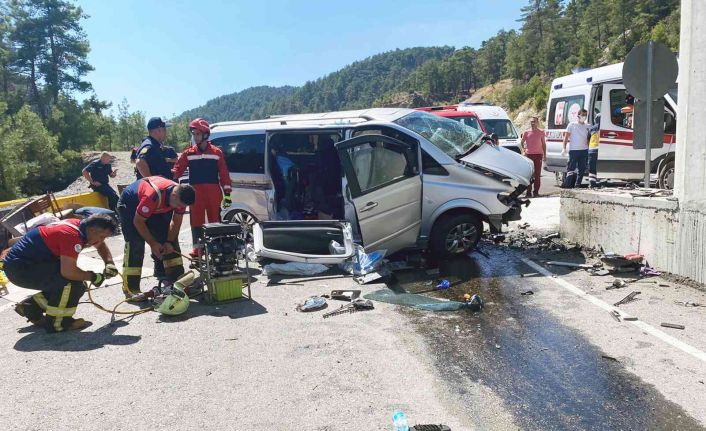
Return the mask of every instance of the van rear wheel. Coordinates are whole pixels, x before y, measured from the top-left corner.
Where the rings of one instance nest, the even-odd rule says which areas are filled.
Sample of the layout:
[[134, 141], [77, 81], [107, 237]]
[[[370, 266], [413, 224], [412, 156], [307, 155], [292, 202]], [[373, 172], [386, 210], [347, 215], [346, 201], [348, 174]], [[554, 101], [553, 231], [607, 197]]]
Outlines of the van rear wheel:
[[240, 210], [230, 211], [225, 217], [225, 220], [230, 223], [235, 223], [239, 224], [247, 230], [247, 237], [249, 241], [251, 238], [253, 225], [257, 223], [258, 221], [253, 215], [246, 211]]
[[659, 188], [664, 189], [672, 190], [674, 186], [675, 166], [674, 160], [670, 160], [663, 165], [660, 170], [658, 178], [658, 182]]
[[482, 223], [478, 217], [472, 214], [457, 214], [442, 219], [436, 222], [431, 234], [430, 243], [430, 249], [433, 254], [440, 256], [449, 256], [462, 254], [466, 253], [475, 248], [481, 237], [482, 233]]

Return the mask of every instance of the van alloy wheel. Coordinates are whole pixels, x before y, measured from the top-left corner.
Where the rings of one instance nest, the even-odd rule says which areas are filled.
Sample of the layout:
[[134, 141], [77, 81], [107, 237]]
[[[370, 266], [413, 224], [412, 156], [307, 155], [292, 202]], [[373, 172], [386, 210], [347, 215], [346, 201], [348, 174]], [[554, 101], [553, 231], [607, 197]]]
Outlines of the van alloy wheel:
[[257, 221], [252, 215], [247, 212], [243, 211], [236, 211], [230, 218], [230, 222], [248, 226], [250, 227], [254, 225]]
[[463, 253], [473, 247], [477, 242], [477, 238], [479, 234], [476, 226], [470, 223], [463, 223], [456, 226], [450, 230], [446, 238], [445, 245], [446, 243], [446, 251], [451, 254]]

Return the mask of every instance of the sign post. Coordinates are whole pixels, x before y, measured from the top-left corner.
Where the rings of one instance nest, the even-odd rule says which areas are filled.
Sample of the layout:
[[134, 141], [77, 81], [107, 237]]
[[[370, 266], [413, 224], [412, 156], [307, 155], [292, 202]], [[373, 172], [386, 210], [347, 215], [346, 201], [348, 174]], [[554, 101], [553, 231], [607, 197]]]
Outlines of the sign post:
[[[635, 46], [628, 55], [623, 66], [623, 81], [629, 93], [637, 99], [635, 107], [635, 115], [633, 119], [633, 127], [635, 131], [633, 145], [635, 149], [643, 148], [643, 139], [638, 139], [644, 137], [645, 161], [645, 168], [644, 187], [648, 188], [650, 184], [651, 164], [651, 147], [657, 148], [663, 146], [663, 131], [664, 113], [662, 96], [673, 86], [678, 74], [678, 65], [675, 55], [664, 45], [650, 41], [646, 44]], [[642, 111], [639, 116], [637, 111]]]

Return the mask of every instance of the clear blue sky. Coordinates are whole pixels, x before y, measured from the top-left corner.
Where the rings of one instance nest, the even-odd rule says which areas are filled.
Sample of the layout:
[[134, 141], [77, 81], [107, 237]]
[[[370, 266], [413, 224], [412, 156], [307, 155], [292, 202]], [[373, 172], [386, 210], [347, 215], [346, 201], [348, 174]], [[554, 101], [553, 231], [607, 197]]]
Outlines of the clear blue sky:
[[499, 30], [518, 28], [519, 10], [527, 0], [408, 0], [404, 1], [382, 0], [297, 0], [232, 0], [168, 1], [146, 0], [78, 0], [79, 4], [90, 17], [82, 22], [91, 46], [89, 62], [97, 69], [88, 76], [99, 98], [113, 102], [115, 108], [124, 97], [129, 101], [131, 111], [140, 110], [148, 116], [171, 116], [200, 105], [212, 98], [258, 85], [299, 85], [335, 71], [348, 64], [375, 54], [397, 48], [446, 45], [476, 47]]

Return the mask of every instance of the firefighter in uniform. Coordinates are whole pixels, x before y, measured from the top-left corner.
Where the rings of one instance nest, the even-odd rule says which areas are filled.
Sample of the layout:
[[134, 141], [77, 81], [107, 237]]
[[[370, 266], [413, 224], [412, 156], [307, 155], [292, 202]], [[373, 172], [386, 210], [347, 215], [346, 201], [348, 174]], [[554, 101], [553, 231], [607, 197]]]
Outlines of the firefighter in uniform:
[[[1, 263], [8, 278], [13, 284], [25, 288], [40, 291], [15, 306], [15, 311], [36, 325], [45, 326], [49, 332], [56, 332], [84, 329], [92, 324], [86, 320], [73, 318], [78, 303], [86, 288], [84, 281], [90, 281], [95, 286], [100, 286], [105, 279], [115, 276], [118, 272], [110, 252], [103, 240], [117, 232], [117, 223], [109, 216], [100, 214], [91, 216], [83, 220], [69, 219], [32, 229], [14, 244]], [[77, 259], [80, 251], [93, 245], [105, 264], [105, 270], [101, 273], [81, 270], [77, 265]]]
[[202, 226], [207, 222], [219, 222], [221, 205], [226, 208], [231, 206], [231, 182], [223, 151], [209, 141], [210, 129], [208, 122], [198, 117], [190, 123], [189, 128], [192, 135], [192, 141], [193, 145], [181, 153], [173, 170], [174, 178], [178, 179], [185, 171], [188, 166], [189, 173], [189, 182], [196, 191], [196, 199], [190, 210], [190, 216], [192, 239], [194, 247], [190, 255], [195, 258], [198, 254], [198, 240], [201, 235]]
[[171, 171], [164, 154], [163, 143], [167, 135], [166, 129], [167, 125], [160, 117], [154, 117], [149, 120], [147, 125], [148, 131], [148, 136], [144, 138], [139, 147], [136, 154], [136, 175], [138, 179], [151, 176], [160, 176], [168, 179], [172, 178]]
[[140, 282], [145, 249], [145, 241], [149, 245], [154, 263], [154, 275], [159, 279], [174, 281], [185, 272], [178, 242], [178, 236], [186, 206], [190, 205], [194, 202], [195, 192], [191, 186], [178, 184], [158, 176], [153, 176], [137, 180], [123, 190], [118, 206], [121, 227], [125, 242], [123, 277], [123, 291], [128, 299], [140, 293]]

